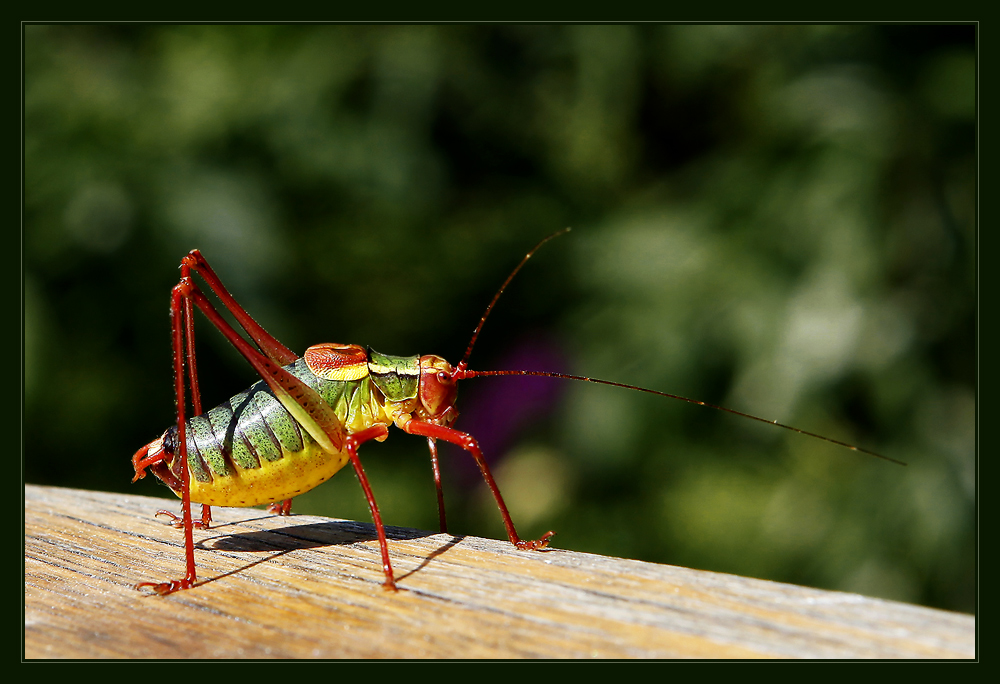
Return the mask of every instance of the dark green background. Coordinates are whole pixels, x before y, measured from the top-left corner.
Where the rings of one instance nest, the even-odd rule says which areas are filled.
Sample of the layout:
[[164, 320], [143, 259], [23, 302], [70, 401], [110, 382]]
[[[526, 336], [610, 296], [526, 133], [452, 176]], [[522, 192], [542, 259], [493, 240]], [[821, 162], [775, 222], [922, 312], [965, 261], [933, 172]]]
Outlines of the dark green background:
[[[459, 427], [479, 436], [523, 535], [554, 529], [556, 546], [858, 592], [964, 611], [975, 610], [976, 36], [972, 26], [89, 26], [26, 26], [24, 131], [25, 478], [28, 482], [169, 495], [150, 479], [131, 486], [130, 456], [173, 420], [168, 299], [182, 254], [198, 246], [241, 302], [294, 351], [321, 341], [361, 343], [391, 354], [437, 353], [457, 362], [489, 298], [530, 245], [565, 225], [575, 230], [542, 249], [502, 298], [472, 358], [472, 368], [543, 368], [636, 384], [724, 405], [864, 446], [909, 463], [905, 468], [716, 411], [618, 389], [551, 380], [471, 380], [461, 386]], [[387, 524], [436, 529], [436, 509], [424, 442], [394, 430], [387, 443], [366, 445], [363, 456]], [[452, 532], [503, 537], [499, 516], [466, 456], [449, 451], [443, 455]], [[205, 402], [212, 406], [253, 382], [253, 373], [207, 324], [199, 326], [199, 357]], [[346, 473], [297, 500], [296, 511], [370, 519], [353, 475]]]

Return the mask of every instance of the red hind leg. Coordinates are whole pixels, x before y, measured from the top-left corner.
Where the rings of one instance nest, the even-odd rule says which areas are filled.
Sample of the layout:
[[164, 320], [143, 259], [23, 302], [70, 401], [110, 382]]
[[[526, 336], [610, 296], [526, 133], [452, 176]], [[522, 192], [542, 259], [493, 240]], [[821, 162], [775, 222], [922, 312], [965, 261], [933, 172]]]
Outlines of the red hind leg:
[[[144, 582], [137, 584], [135, 588], [150, 587], [157, 593], [164, 595], [193, 586], [196, 581], [196, 569], [194, 560], [193, 529], [190, 494], [190, 477], [187, 459], [186, 436], [186, 396], [184, 380], [185, 376], [184, 369], [185, 332], [193, 331], [192, 310], [190, 301], [184, 298], [180, 284], [173, 289], [171, 298], [172, 342], [174, 361], [175, 390], [177, 399], [177, 434], [178, 452], [174, 457], [176, 469], [181, 486], [182, 510], [181, 523], [184, 531], [185, 545], [186, 573], [183, 579], [160, 583]], [[134, 464], [142, 461], [138, 452], [133, 459]], [[187, 346], [190, 355], [194, 347]], [[141, 477], [137, 468], [136, 478]], [[156, 466], [162, 465], [157, 461]]]
[[[182, 497], [182, 514], [175, 524], [184, 529], [187, 572], [183, 579], [160, 583], [143, 582], [137, 587], [150, 587], [158, 593], [166, 594], [193, 586], [196, 582], [192, 529], [197, 525], [192, 519], [186, 433], [187, 399], [189, 392], [196, 416], [201, 413], [195, 353], [193, 311], [195, 305], [255, 369], [284, 407], [310, 434], [323, 449], [335, 454], [343, 448], [347, 436], [333, 409], [313, 390], [282, 367], [298, 359], [296, 355], [262, 329], [232, 297], [198, 250], [193, 250], [181, 262], [181, 279], [171, 292], [171, 323], [177, 417], [176, 452], [167, 459], [161, 447], [153, 454], [150, 444], [132, 458], [138, 480], [149, 466]], [[216, 309], [192, 280], [191, 271], [198, 272], [254, 343], [248, 342]], [[210, 508], [203, 506], [200, 526], [207, 526], [211, 520]], [[385, 564], [388, 557], [385, 550], [384, 531], [377, 519]], [[286, 514], [290, 508], [290, 500], [279, 505]], [[374, 500], [368, 491], [369, 504], [374, 507]], [[392, 584], [391, 570], [387, 576], [387, 584]], [[354, 455], [355, 469], [361, 467]], [[354, 447], [365, 439], [354, 441]]]

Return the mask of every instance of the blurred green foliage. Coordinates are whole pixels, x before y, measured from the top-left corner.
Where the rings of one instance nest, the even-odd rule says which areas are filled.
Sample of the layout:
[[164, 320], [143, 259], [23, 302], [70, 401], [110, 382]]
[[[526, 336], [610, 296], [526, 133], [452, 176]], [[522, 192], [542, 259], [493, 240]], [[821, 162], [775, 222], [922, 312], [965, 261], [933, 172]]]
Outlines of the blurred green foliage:
[[[24, 28], [24, 471], [27, 482], [172, 496], [149, 479], [130, 487], [132, 453], [167, 427], [173, 416], [167, 298], [181, 255], [198, 246], [240, 300], [268, 329], [296, 351], [322, 341], [361, 343], [391, 354], [437, 353], [457, 362], [487, 301], [519, 258], [540, 238], [570, 224], [575, 231], [542, 249], [502, 297], [471, 360], [477, 370], [530, 364], [655, 388], [734, 408], [855, 443], [910, 463], [906, 469], [792, 433], [688, 404], [586, 383], [543, 381], [556, 390], [483, 378], [462, 385], [459, 427], [480, 432], [522, 535], [557, 530], [556, 546], [852, 591], [966, 611], [975, 609], [975, 192], [976, 38], [973, 26], [264, 26], [62, 25]], [[363, 456], [387, 524], [437, 529], [436, 507], [424, 443], [394, 431], [388, 443], [367, 445]], [[451, 531], [504, 537], [495, 507], [462, 453], [447, 452], [444, 464]], [[199, 326], [199, 362], [206, 404], [216, 404], [254, 381], [250, 370], [207, 324]], [[368, 511], [352, 474], [346, 473], [297, 500], [296, 510], [367, 520]]]

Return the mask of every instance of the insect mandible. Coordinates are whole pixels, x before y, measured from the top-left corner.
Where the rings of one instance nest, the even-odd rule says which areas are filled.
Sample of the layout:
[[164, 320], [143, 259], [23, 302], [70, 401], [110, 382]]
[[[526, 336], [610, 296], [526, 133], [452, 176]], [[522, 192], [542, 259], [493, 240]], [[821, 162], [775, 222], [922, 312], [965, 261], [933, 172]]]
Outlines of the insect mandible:
[[[522, 550], [545, 549], [554, 533], [549, 531], [537, 540], [524, 540], [518, 535], [506, 505], [475, 437], [451, 427], [458, 415], [455, 405], [458, 381], [477, 377], [511, 375], [541, 376], [586, 381], [645, 392], [713, 408], [781, 427], [902, 465], [900, 461], [846, 443], [735, 410], [672, 394], [616, 382], [554, 372], [517, 370], [472, 371], [467, 363], [485, 321], [508, 284], [536, 251], [548, 241], [569, 231], [569, 227], [545, 238], [527, 253], [495, 294], [474, 331], [461, 361], [453, 366], [439, 355], [391, 356], [353, 344], [322, 343], [308, 348], [300, 358], [264, 330], [235, 300], [198, 250], [191, 251], [181, 262], [181, 276], [171, 295], [171, 327], [177, 415], [176, 423], [133, 455], [134, 481], [145, 477], [147, 467], [182, 499], [182, 516], [173, 516], [175, 526], [185, 530], [186, 577], [165, 582], [142, 582], [137, 585], [165, 595], [197, 584], [192, 529], [211, 525], [211, 506], [249, 506], [268, 504], [269, 511], [289, 515], [292, 498], [320, 485], [350, 462], [358, 478], [375, 524], [387, 589], [396, 589], [382, 517], [358, 455], [358, 448], [368, 440], [385, 441], [390, 425], [427, 439], [437, 494], [440, 530], [448, 531], [435, 441], [455, 443], [473, 457], [497, 504], [510, 542]], [[208, 412], [202, 413], [194, 341], [194, 306], [200, 310], [254, 368], [263, 380]], [[252, 345], [226, 321], [191, 278], [196, 271], [252, 340]], [[202, 503], [201, 520], [192, 519], [191, 503]], [[186, 416], [189, 394], [193, 417]]]

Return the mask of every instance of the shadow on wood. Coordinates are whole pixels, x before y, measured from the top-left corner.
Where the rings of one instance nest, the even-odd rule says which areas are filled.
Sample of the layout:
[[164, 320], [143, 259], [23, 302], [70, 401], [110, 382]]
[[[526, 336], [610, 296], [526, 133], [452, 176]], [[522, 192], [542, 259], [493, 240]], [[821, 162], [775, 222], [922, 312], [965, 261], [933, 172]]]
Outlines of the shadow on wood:
[[162, 499], [26, 485], [25, 490], [25, 658], [975, 658], [975, 617], [855, 595], [563, 550], [517, 551], [508, 542], [389, 528], [391, 558], [401, 591], [385, 592], [377, 542], [371, 525], [309, 516], [276, 517], [251, 509], [213, 509], [215, 528], [195, 532], [199, 586], [163, 598], [134, 590], [135, 583], [180, 578], [184, 572], [182, 532], [153, 519]]

